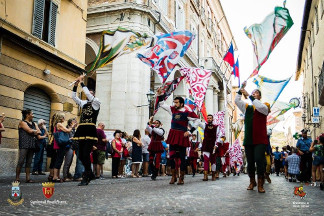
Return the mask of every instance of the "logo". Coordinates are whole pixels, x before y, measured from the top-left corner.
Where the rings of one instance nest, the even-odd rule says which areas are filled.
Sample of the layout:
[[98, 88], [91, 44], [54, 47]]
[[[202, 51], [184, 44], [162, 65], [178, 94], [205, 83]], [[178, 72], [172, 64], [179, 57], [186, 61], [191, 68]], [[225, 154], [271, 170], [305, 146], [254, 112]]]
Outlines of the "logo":
[[19, 185], [20, 183], [17, 181], [13, 182], [12, 183], [12, 190], [10, 196], [9, 194], [9, 199], [7, 201], [12, 205], [17, 206], [23, 203], [24, 199], [22, 198], [22, 194], [20, 190]]
[[306, 192], [303, 191], [303, 186], [299, 186], [301, 187], [294, 187], [294, 195], [297, 196], [298, 196], [302, 199], [306, 196]]
[[48, 199], [49, 199], [53, 196], [54, 192], [54, 183], [50, 182], [44, 182], [46, 183], [42, 183], [43, 187], [42, 189], [44, 196]]

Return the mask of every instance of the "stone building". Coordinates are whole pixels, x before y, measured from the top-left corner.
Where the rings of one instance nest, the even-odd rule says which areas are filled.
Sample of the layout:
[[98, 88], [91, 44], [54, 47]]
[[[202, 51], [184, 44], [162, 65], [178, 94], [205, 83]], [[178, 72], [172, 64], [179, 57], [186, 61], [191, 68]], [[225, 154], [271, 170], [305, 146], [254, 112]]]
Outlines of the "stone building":
[[[324, 131], [323, 120], [321, 119], [324, 114], [323, 105], [324, 107], [324, 43], [323, 39], [324, 33], [324, 0], [306, 0], [305, 3], [301, 32], [298, 57], [297, 62], [296, 80], [303, 79], [303, 112], [302, 119], [304, 123], [304, 126], [310, 129], [312, 140]], [[314, 121], [313, 107], [320, 107], [319, 118], [319, 122]]]
[[[219, 0], [98, 0], [89, 0], [88, 11], [86, 55], [86, 64], [92, 62], [98, 52], [100, 41], [101, 32], [108, 29], [113, 30], [120, 26], [126, 28], [151, 35], [161, 32], [165, 33], [180, 30], [188, 30], [194, 33], [196, 37], [186, 54], [178, 64], [183, 67], [201, 67], [212, 70], [213, 74], [208, 87], [205, 99], [207, 112], [211, 114], [224, 110], [226, 111], [226, 136], [231, 138], [229, 125], [234, 122], [233, 115], [234, 106], [232, 102], [231, 83], [231, 68], [221, 61], [231, 42], [236, 46], [231, 30]], [[147, 106], [138, 106], [147, 104], [146, 92], [155, 91], [161, 84], [156, 75], [148, 67], [135, 57], [135, 53], [117, 58], [112, 64], [98, 70], [89, 78], [95, 83], [97, 95], [102, 101], [102, 110], [99, 115], [99, 119], [105, 123], [109, 129], [120, 129], [132, 133], [134, 129], [144, 130], [149, 116], [149, 110]], [[174, 96], [188, 96], [187, 86], [182, 82], [167, 101], [170, 105]], [[165, 111], [159, 110], [155, 117], [164, 122], [164, 129], [169, 130], [171, 117]], [[181, 75], [177, 67], [169, 77], [169, 81]]]
[[[51, 115], [57, 111], [64, 111], [67, 119], [78, 115], [78, 108], [71, 98], [71, 88], [69, 84], [85, 69], [85, 56], [87, 9], [87, 0], [30, 0], [26, 1], [16, 0], [0, 0], [0, 113], [5, 113], [7, 117], [4, 123], [6, 130], [3, 134], [2, 143], [0, 147], [0, 174], [13, 173], [15, 169], [18, 152], [18, 124], [22, 117], [21, 113], [22, 109], [31, 108], [34, 113], [34, 122], [41, 118], [48, 123]], [[43, 164], [46, 166], [46, 159]]]

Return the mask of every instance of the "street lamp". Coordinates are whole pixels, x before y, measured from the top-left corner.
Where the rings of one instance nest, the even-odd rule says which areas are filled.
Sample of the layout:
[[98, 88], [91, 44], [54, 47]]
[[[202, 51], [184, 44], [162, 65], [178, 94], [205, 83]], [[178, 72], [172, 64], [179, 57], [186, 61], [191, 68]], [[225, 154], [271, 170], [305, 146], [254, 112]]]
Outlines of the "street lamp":
[[153, 113], [153, 108], [152, 104], [154, 103], [152, 103], [154, 99], [155, 94], [152, 90], [148, 90], [150, 91], [146, 94], [148, 100], [149, 112], [149, 117], [151, 117]]
[[155, 94], [153, 91], [149, 90], [150, 91], [146, 94], [147, 98], [149, 104], [151, 104], [152, 100], [153, 101]]

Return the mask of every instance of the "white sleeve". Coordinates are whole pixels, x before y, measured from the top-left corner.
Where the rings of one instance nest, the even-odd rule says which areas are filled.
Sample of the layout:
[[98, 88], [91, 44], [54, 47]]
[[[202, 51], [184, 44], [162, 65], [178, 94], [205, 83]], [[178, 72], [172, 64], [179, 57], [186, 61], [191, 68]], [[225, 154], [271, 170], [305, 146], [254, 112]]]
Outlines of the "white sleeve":
[[241, 99], [242, 95], [241, 95], [237, 93], [236, 97], [235, 98], [235, 103], [239, 109], [240, 109], [243, 114], [245, 113], [246, 109], [246, 103], [242, 100]]
[[98, 110], [100, 107], [100, 103], [99, 99], [93, 96], [90, 92], [86, 86], [83, 86], [83, 91], [88, 99], [90, 102], [91, 100], [92, 105], [95, 110]]
[[76, 103], [77, 104], [82, 108], [87, 102], [88, 101], [80, 100], [77, 96], [77, 92], [74, 92], [73, 90], [72, 94], [72, 98]]
[[168, 105], [163, 101], [161, 101], [160, 103], [159, 101], [159, 106], [166, 111], [171, 115], [172, 115], [171, 107]]
[[198, 123], [198, 127], [202, 127], [200, 128], [205, 129], [206, 125], [206, 123], [204, 123], [201, 121]]
[[161, 128], [153, 128], [153, 131], [160, 136], [163, 136], [164, 134], [164, 130]]
[[147, 129], [150, 135], [152, 132], [152, 128], [148, 125], [146, 127], [146, 131]]
[[197, 129], [201, 121], [199, 118], [197, 118], [187, 117], [189, 121], [190, 121], [194, 124], [191, 125], [196, 129]]
[[215, 146], [216, 144], [217, 143], [218, 143], [222, 142], [221, 137], [221, 133], [219, 125], [217, 128], [216, 135], [216, 141]]
[[260, 100], [256, 99], [255, 98], [252, 102], [256, 109], [256, 110], [265, 115], [268, 115], [269, 111], [269, 109], [267, 105], [263, 104]]

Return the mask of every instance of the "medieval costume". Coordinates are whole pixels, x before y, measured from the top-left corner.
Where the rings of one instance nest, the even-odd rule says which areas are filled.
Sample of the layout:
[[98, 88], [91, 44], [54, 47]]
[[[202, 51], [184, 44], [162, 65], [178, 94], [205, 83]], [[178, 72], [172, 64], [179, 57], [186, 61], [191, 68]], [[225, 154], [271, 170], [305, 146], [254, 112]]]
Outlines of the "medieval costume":
[[199, 126], [204, 129], [204, 139], [203, 141], [201, 150], [203, 155], [204, 163], [204, 181], [208, 181], [209, 163], [210, 162], [211, 163], [212, 175], [212, 181], [216, 180], [216, 154], [217, 142], [220, 137], [219, 138], [220, 131], [218, 126], [211, 123], [207, 124], [200, 123]]
[[[190, 146], [189, 137], [185, 137], [184, 135], [188, 130], [188, 122], [193, 120], [196, 126], [199, 120], [197, 115], [193, 112], [188, 110], [183, 107], [178, 109], [174, 106], [167, 106], [164, 102], [160, 102], [160, 107], [167, 111], [168, 113], [172, 115], [171, 126], [166, 142], [170, 145], [169, 151], [172, 175], [172, 180], [171, 178], [170, 184], [174, 184], [177, 180], [175, 167], [176, 169], [175, 160], [176, 158], [180, 158], [181, 163], [180, 166], [180, 176], [179, 180], [177, 184], [180, 185], [184, 184], [184, 176], [186, 168], [186, 163], [185, 159], [186, 155], [186, 148]], [[196, 129], [193, 126], [190, 131], [191, 133]]]
[[223, 175], [223, 177], [226, 177], [226, 173], [229, 171], [228, 168], [230, 164], [229, 157], [229, 152], [228, 154], [229, 147], [229, 143], [227, 142], [222, 142], [224, 143], [220, 143], [219, 148], [219, 154], [221, 159], [222, 169], [221, 168]]
[[268, 140], [266, 123], [267, 121], [267, 116], [270, 111], [270, 107], [268, 103], [263, 104], [260, 100], [254, 98], [253, 96], [249, 96], [249, 97], [253, 105], [249, 105], [241, 100], [242, 93], [239, 91], [235, 99], [235, 103], [240, 110], [245, 114], [245, 122], [244, 120], [245, 128], [245, 134], [243, 144], [245, 148], [245, 152], [247, 160], [248, 166], [248, 172], [250, 179], [250, 184], [247, 190], [252, 190], [256, 186], [255, 175], [255, 163], [257, 164], [258, 186], [258, 191], [262, 193], [266, 192], [263, 189], [265, 166], [264, 167], [265, 158], [265, 153], [266, 145], [268, 145]]
[[159, 127], [155, 127], [152, 125], [147, 125], [146, 129], [151, 135], [151, 141], [148, 147], [149, 155], [149, 163], [150, 169], [152, 172], [151, 180], [155, 180], [158, 174], [159, 168], [160, 167], [161, 155], [164, 151], [164, 148], [162, 143], [163, 137], [165, 132], [163, 128]]
[[200, 143], [196, 140], [191, 140], [189, 150], [188, 148], [189, 154], [189, 162], [193, 172], [193, 177], [194, 177], [197, 170], [197, 165], [198, 153], [199, 145]]
[[79, 184], [80, 186], [87, 185], [94, 176], [91, 167], [90, 154], [93, 147], [96, 143], [98, 139], [97, 138], [97, 132], [96, 127], [97, 117], [99, 113], [100, 107], [100, 101], [91, 94], [86, 86], [81, 82], [82, 89], [86, 96], [88, 100], [80, 100], [77, 96], [77, 86], [74, 86], [72, 95], [72, 99], [82, 108], [81, 112], [80, 123], [73, 138], [74, 140], [78, 140], [79, 144], [79, 157], [85, 169], [82, 182]]

